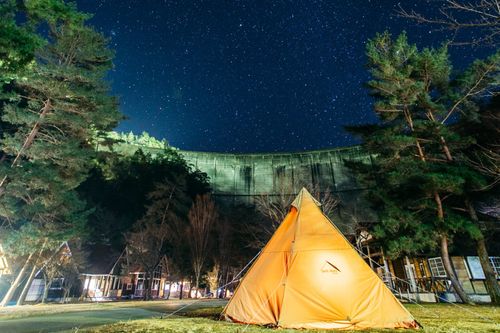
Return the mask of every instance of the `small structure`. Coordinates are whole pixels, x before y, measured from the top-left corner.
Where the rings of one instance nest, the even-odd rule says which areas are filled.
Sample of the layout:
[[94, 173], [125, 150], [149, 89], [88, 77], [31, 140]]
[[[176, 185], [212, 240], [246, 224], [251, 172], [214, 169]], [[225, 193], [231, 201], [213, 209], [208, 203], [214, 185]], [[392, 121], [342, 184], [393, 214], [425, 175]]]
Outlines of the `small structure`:
[[70, 246], [67, 242], [63, 242], [59, 247], [52, 255], [49, 259], [45, 261], [35, 274], [27, 293], [25, 301], [27, 302], [34, 303], [42, 301], [66, 301], [67, 297], [75, 295], [75, 292], [78, 293], [79, 286], [74, 285], [74, 280], [65, 276], [60, 272], [54, 277], [50, 278], [50, 281], [46, 281], [47, 276], [44, 276], [43, 272], [49, 262], [56, 260], [58, 268], [73, 256]]
[[185, 297], [190, 289], [189, 284], [170, 281], [165, 267], [160, 263], [155, 270], [152, 277], [148, 277], [145, 271], [139, 266], [129, 264], [127, 258], [127, 252], [125, 249], [107, 273], [87, 273], [81, 274], [83, 289], [81, 295], [81, 300], [99, 301], [123, 299], [139, 299], [144, 298], [147, 286], [150, 284], [146, 279], [151, 279], [151, 298], [155, 299], [159, 298], [180, 297], [181, 292]]
[[[455, 293], [444, 268], [443, 262], [441, 257], [421, 257], [409, 258], [407, 257], [389, 260], [381, 255], [381, 252], [374, 252], [372, 255], [373, 260], [380, 264], [375, 268], [379, 275], [397, 296], [405, 300], [424, 302], [455, 302], [460, 300]], [[485, 283], [485, 277], [478, 256], [452, 256], [451, 261], [458, 278], [466, 292], [473, 301], [483, 303], [491, 302]], [[500, 284], [500, 257], [489, 257], [490, 261], [497, 274], [498, 283]]]
[[[125, 287], [123, 292], [123, 296], [127, 296], [129, 298], [143, 298], [145, 295], [146, 287], [151, 283], [151, 298], [162, 298], [164, 295], [165, 283], [167, 277], [162, 265], [160, 264], [155, 270], [152, 277], [146, 277], [146, 272], [144, 272], [142, 268], [138, 266], [133, 267], [129, 267], [129, 270], [127, 276], [124, 276], [123, 280]], [[150, 278], [151, 282], [145, 281]]]
[[122, 283], [121, 276], [113, 274], [93, 274], [85, 273], [81, 274], [83, 281], [82, 299], [89, 299], [95, 301], [100, 301], [108, 299], [117, 299], [121, 298], [122, 294]]
[[[32, 282], [28, 291], [25, 302], [36, 303], [42, 301], [45, 291], [45, 284], [44, 279], [41, 273], [39, 273]], [[65, 282], [63, 277], [56, 278], [48, 285], [47, 296], [46, 301], [64, 301], [65, 295], [65, 291], [64, 284]]]
[[121, 266], [126, 258], [126, 251], [124, 250], [114, 262], [113, 265], [109, 271], [105, 273], [84, 273], [80, 274], [82, 282], [82, 291], [80, 299], [85, 299], [93, 301], [98, 301], [118, 299], [122, 298], [123, 284], [121, 270]]
[[[384, 251], [370, 238], [363, 241], [357, 246], [363, 254], [363, 258], [367, 260], [372, 268], [393, 292], [396, 296], [405, 301], [432, 302], [456, 302], [460, 299], [456, 294], [448, 277], [441, 257], [430, 257], [422, 256], [418, 257], [388, 258], [384, 255]], [[451, 256], [451, 262], [454, 270], [465, 291], [474, 302], [485, 303], [492, 302], [486, 287], [484, 272], [477, 256]], [[497, 280], [500, 285], [500, 256], [490, 256], [489, 260], [496, 274]]]

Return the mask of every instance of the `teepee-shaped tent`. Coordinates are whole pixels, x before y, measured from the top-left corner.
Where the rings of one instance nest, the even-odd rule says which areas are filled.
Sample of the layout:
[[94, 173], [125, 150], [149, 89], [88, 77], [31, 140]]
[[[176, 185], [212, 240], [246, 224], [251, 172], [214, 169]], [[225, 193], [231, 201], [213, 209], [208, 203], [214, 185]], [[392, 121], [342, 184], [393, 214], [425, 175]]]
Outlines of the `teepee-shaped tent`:
[[418, 328], [419, 326], [411, 315], [394, 296], [382, 281], [370, 268], [341, 233], [321, 211], [318, 202], [303, 188], [293, 203], [289, 213], [271, 238], [245, 276], [224, 310], [224, 316], [229, 320], [242, 323], [266, 325], [274, 325], [286, 328], [353, 329], [378, 328]]

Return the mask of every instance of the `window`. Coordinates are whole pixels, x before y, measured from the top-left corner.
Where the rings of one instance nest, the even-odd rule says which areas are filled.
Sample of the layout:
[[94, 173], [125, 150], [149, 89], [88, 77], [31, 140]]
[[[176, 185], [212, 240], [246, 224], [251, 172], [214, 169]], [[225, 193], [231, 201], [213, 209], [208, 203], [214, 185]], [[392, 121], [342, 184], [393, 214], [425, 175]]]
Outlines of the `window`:
[[55, 278], [52, 282], [50, 286], [49, 287], [50, 290], [61, 290], [63, 286], [64, 280], [64, 278]]
[[429, 258], [428, 260], [432, 276], [435, 277], [447, 277], [447, 276], [441, 257], [437, 257], [433, 258]]
[[113, 277], [113, 287], [111, 288], [115, 290], [119, 288], [119, 278], [115, 277]]
[[[467, 257], [466, 257], [468, 265], [468, 267], [470, 270], [472, 274], [471, 274], [473, 279], [483, 280], [485, 279], [485, 275], [480, 261], [478, 256], [469, 256]], [[496, 278], [500, 280], [500, 257], [489, 257], [489, 260], [493, 269], [496, 274]]]
[[132, 284], [131, 283], [127, 283], [126, 286], [126, 290], [130, 290], [128, 291], [132, 290]]
[[500, 277], [500, 257], [489, 257], [490, 262], [496, 274], [497, 279], [499, 279]]
[[415, 269], [414, 264], [409, 264], [411, 265], [405, 265], [405, 270], [406, 278], [409, 282], [410, 290], [411, 292], [415, 292], [417, 291], [417, 287], [415, 281], [416, 275], [417, 277]]
[[26, 301], [35, 301], [40, 300], [43, 294], [45, 286], [43, 280], [41, 279], [34, 279], [31, 285], [26, 298]]
[[485, 277], [481, 264], [479, 260], [479, 257], [475, 256], [467, 256], [466, 259], [468, 265], [467, 266], [469, 272], [473, 279], [480, 280], [485, 279]]
[[421, 276], [424, 278], [428, 277], [426, 275], [425, 266], [424, 268], [424, 263], [421, 261], [419, 261], [419, 269], [421, 273]]

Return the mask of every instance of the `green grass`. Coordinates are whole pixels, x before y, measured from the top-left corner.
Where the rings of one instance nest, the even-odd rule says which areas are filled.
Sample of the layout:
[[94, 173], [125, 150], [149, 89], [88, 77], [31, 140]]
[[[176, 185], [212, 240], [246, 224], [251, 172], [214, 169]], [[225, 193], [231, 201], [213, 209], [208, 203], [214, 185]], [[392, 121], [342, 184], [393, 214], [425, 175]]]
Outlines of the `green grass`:
[[[186, 313], [182, 316], [137, 320], [123, 322], [91, 329], [84, 332], [101, 333], [196, 333], [208, 332], [233, 333], [237, 332], [242, 333], [291, 333], [304, 332], [300, 330], [274, 329], [250, 325], [245, 325], [230, 323], [218, 320], [222, 307], [214, 308], [201, 308]], [[433, 304], [431, 305], [406, 305], [410, 311], [424, 328], [419, 332], [446, 333], [466, 332], [475, 333], [500, 332], [500, 308], [492, 306], [460, 306], [441, 304]], [[394, 332], [401, 332], [401, 330], [371, 330], [365, 331], [370, 333], [381, 332], [385, 333]], [[308, 332], [332, 332], [312, 330]]]
[[[169, 312], [176, 310], [180, 307], [192, 303], [193, 300], [188, 299], [186, 300], [171, 300], [167, 301], [163, 300], [147, 301], [128, 301], [112, 302], [90, 303], [58, 304], [53, 303], [32, 305], [14, 306], [0, 308], [0, 320], [25, 318], [39, 316], [47, 316], [59, 314], [78, 312], [99, 311], [104, 311], [127, 308], [139, 308], [160, 313]], [[205, 309], [209, 306], [220, 306], [225, 304], [225, 300], [203, 300], [187, 307], [186, 310], [201, 308]]]

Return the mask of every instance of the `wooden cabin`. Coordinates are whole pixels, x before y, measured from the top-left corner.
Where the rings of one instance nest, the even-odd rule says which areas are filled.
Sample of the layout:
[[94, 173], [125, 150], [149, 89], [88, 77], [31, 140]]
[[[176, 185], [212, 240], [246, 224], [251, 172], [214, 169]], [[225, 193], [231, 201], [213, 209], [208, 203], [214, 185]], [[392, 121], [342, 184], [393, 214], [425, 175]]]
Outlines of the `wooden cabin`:
[[[447, 277], [441, 257], [409, 257], [390, 259], [386, 257], [381, 249], [376, 250], [366, 241], [361, 247], [364, 258], [384, 281], [394, 294], [405, 300], [428, 302], [450, 301], [455, 302], [459, 297], [455, 295], [451, 282]], [[485, 284], [485, 276], [477, 256], [451, 256], [451, 262], [456, 274], [466, 292], [475, 302], [491, 302]], [[496, 273], [498, 282], [500, 285], [500, 256], [490, 256], [490, 261]]]

